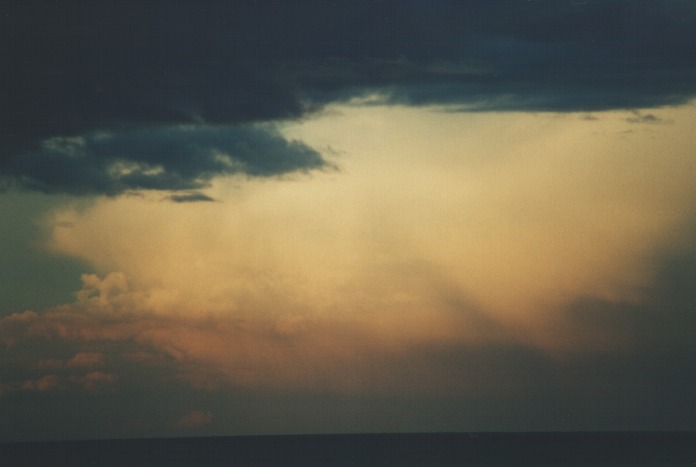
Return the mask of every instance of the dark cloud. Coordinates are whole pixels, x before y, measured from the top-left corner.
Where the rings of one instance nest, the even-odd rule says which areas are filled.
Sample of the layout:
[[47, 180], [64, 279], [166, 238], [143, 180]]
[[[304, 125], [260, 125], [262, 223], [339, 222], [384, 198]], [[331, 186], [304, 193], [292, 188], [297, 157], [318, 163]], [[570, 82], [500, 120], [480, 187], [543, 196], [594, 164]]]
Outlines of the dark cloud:
[[172, 195], [168, 198], [172, 201], [179, 203], [196, 202], [212, 202], [216, 200], [208, 196], [203, 193], [197, 192], [193, 192], [191, 193], [186, 193], [182, 194]]
[[[636, 108], [684, 103], [696, 94], [696, 6], [690, 1], [508, 1], [312, 1], [164, 2], [152, 0], [143, 2], [18, 3], [6, 8], [0, 18], [0, 65], [6, 72], [1, 76], [0, 113], [0, 171], [26, 187], [79, 193], [118, 192], [123, 188], [188, 189], [200, 186], [199, 179], [217, 175], [216, 167], [184, 167], [180, 153], [173, 155], [175, 169], [194, 169], [191, 176], [175, 170], [160, 177], [136, 175], [114, 182], [101, 169], [108, 163], [92, 157], [88, 166], [39, 157], [35, 163], [26, 155], [41, 152], [40, 142], [56, 138], [88, 137], [98, 131], [118, 131], [123, 136], [142, 138], [142, 125], [163, 135], [176, 125], [197, 123], [234, 125], [299, 117], [332, 101], [378, 93], [387, 101], [412, 105], [448, 104], [471, 110], [521, 110], [594, 111], [613, 108]], [[293, 162], [270, 161], [262, 154], [246, 154], [244, 162], [254, 176], [298, 169]], [[46, 180], [44, 170], [56, 170], [57, 183]], [[17, 166], [32, 166], [27, 174]], [[153, 159], [163, 158], [158, 147]]]
[[579, 353], [566, 360], [566, 375], [571, 376], [577, 389], [597, 392], [598, 399], [587, 405], [594, 417], [612, 417], [625, 428], [642, 425], [649, 420], [653, 428], [679, 430], [690, 429], [695, 420], [696, 408], [692, 395], [696, 389], [696, 346], [693, 336], [696, 331], [696, 315], [694, 307], [696, 300], [696, 255], [693, 250], [665, 259], [657, 271], [655, 283], [644, 291], [645, 297], [639, 302], [618, 302], [589, 297], [578, 299], [561, 312], [567, 326], [579, 335], [602, 335], [619, 346], [619, 352]]
[[[255, 176], [271, 176], [299, 170], [307, 170], [322, 167], [325, 163], [319, 153], [300, 143], [287, 141], [272, 129], [249, 126], [180, 125], [172, 126], [141, 127], [122, 131], [104, 131], [69, 137], [59, 136], [43, 140], [37, 149], [16, 155], [6, 163], [5, 172], [15, 183], [23, 187], [45, 192], [58, 192], [76, 194], [102, 194], [114, 195], [130, 190], [186, 190], [202, 188], [216, 175], [243, 173]], [[182, 194], [175, 201], [201, 201], [208, 197], [199, 194]]]
[[[627, 347], [648, 350], [654, 355], [659, 355], [663, 351], [683, 351], [685, 355], [694, 353], [696, 346], [692, 338], [693, 334], [696, 330], [696, 314], [693, 307], [696, 302], [696, 290], [693, 286], [696, 281], [696, 251], [691, 250], [665, 259], [656, 274], [655, 284], [643, 291], [644, 298], [638, 302], [609, 301], [592, 297], [579, 298], [571, 304], [563, 312], [569, 326], [577, 332], [598, 333], [607, 335], [618, 342], [624, 341]], [[690, 365], [696, 365], [694, 360]]]

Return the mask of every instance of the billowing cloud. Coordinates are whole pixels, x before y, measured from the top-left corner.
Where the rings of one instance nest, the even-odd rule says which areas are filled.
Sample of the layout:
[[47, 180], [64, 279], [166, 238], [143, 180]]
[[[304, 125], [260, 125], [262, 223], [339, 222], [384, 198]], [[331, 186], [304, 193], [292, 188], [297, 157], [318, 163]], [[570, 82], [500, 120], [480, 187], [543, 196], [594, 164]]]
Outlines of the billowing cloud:
[[[26, 380], [7, 387], [4, 392], [9, 393], [11, 388], [43, 391], [75, 383], [90, 390], [102, 383], [115, 381], [116, 377], [105, 371], [91, 371], [84, 374], [75, 373], [76, 366], [48, 364], [47, 356], [63, 345], [78, 347], [96, 345], [107, 348], [114, 358], [157, 367], [167, 367], [171, 361], [176, 363], [174, 378], [195, 388], [211, 390], [230, 387], [328, 390], [353, 393], [383, 391], [395, 388], [398, 380], [387, 372], [387, 362], [402, 359], [403, 344], [374, 329], [357, 322], [342, 326], [325, 318], [304, 318], [296, 316], [246, 316], [233, 310], [206, 320], [195, 315], [187, 316], [192, 310], [182, 309], [156, 310], [149, 308], [142, 293], [114, 286], [122, 281], [122, 276], [111, 275], [103, 279], [85, 276], [85, 287], [76, 302], [42, 314], [27, 312], [11, 315], [0, 320], [0, 338], [7, 349], [25, 345], [30, 342], [44, 342], [35, 366], [42, 370], [48, 366], [70, 374], [45, 376], [34, 380]], [[435, 382], [429, 377], [421, 388], [441, 389], [444, 381]], [[68, 362], [89, 359], [83, 353], [79, 353]]]
[[[4, 348], [3, 373], [25, 375], [0, 384], [0, 403], [14, 408], [11, 413], [23, 413], [21, 394], [52, 395], [33, 402], [56, 416], [57, 399], [72, 407], [76, 391], [89, 391], [90, 398], [76, 399], [105, 417], [96, 433], [109, 432], [108, 421], [120, 424], [121, 433], [159, 434], [158, 425], [170, 423], [180, 429], [205, 428], [215, 423], [218, 429], [248, 432], [260, 426], [267, 430], [316, 430], [423, 429], [439, 431], [458, 429], [591, 429], [598, 425], [615, 429], [647, 428], [682, 429], [693, 423], [693, 413], [683, 408], [692, 404], [694, 361], [684, 357], [693, 353], [691, 304], [692, 289], [674, 285], [690, 281], [696, 261], [667, 262], [649, 299], [641, 303], [580, 300], [565, 310], [565, 323], [573, 320], [573, 332], [633, 339], [620, 349], [586, 345], [559, 358], [532, 346], [501, 340], [472, 344], [463, 339], [396, 342], [363, 325], [328, 326], [315, 321], [293, 329], [281, 328], [266, 316], [244, 321], [232, 314], [203, 319], [170, 313], [164, 315], [141, 309], [139, 295], [113, 286], [122, 282], [118, 275], [105, 278], [85, 277], [85, 292], [76, 303], [41, 313], [24, 312], [0, 319], [0, 336], [13, 338], [13, 344]], [[67, 347], [80, 348], [99, 346], [111, 356], [100, 371], [29, 375], [21, 362], [63, 350]], [[67, 418], [60, 424], [61, 432], [42, 429], [49, 437], [64, 436], [63, 425], [74, 433], [84, 433], [84, 423]], [[0, 425], [5, 435], [14, 438], [26, 421], [14, 417], [14, 423]], [[196, 409], [181, 415], [181, 401], [204, 403], [207, 410]], [[96, 397], [116, 409], [109, 412], [95, 402]], [[661, 302], [662, 293], [674, 297], [667, 308]], [[109, 397], [115, 385], [127, 396]], [[111, 306], [131, 302], [131, 307]]]

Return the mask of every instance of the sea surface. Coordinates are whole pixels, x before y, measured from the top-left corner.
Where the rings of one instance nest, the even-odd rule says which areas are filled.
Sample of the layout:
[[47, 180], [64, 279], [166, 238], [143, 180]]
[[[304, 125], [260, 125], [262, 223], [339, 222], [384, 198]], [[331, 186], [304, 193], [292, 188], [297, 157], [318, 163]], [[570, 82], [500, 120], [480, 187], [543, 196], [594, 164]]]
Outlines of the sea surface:
[[110, 467], [161, 466], [173, 467], [248, 466], [662, 466], [696, 466], [696, 433], [603, 432], [599, 433], [467, 433], [445, 434], [368, 434], [332, 435], [252, 436], [195, 438], [0, 443], [0, 465], [9, 467], [32, 466]]

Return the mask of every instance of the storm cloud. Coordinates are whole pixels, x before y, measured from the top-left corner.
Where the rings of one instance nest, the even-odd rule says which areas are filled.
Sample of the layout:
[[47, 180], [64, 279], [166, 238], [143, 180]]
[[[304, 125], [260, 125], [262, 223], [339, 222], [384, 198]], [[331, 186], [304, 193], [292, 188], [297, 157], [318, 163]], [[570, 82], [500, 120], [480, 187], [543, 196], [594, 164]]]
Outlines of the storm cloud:
[[235, 1], [39, 2], [13, 4], [0, 10], [0, 258], [0, 441], [108, 437], [122, 438], [297, 433], [511, 430], [693, 430], [695, 426], [696, 233], [696, 3], [687, 1], [416, 0]]
[[[273, 134], [260, 144], [258, 130], [248, 130], [247, 124], [300, 118], [332, 102], [358, 98], [411, 105], [437, 104], [468, 110], [518, 110], [595, 111], [619, 108], [629, 109], [680, 104], [696, 95], [695, 5], [681, 1], [498, 1], [455, 2], [278, 2], [139, 2], [12, 5], [0, 18], [2, 82], [0, 125], [0, 173], [5, 185], [48, 191], [116, 194], [128, 189], [181, 190], [203, 187], [213, 176], [230, 173], [229, 166], [211, 159], [210, 153], [245, 145], [250, 137], [257, 142], [235, 159], [235, 171], [261, 177], [322, 166], [321, 156], [309, 149], [290, 144], [269, 156], [268, 146], [284, 146]], [[67, 161], [46, 145], [84, 141], [88, 157]], [[108, 170], [119, 156], [138, 170], [115, 177]], [[192, 151], [190, 144], [175, 145], [187, 131], [199, 147]], [[99, 131], [112, 134], [106, 143], [97, 138]], [[156, 175], [149, 173], [152, 165], [165, 169]], [[179, 125], [204, 125], [183, 131]], [[114, 151], [133, 149], [134, 155]]]

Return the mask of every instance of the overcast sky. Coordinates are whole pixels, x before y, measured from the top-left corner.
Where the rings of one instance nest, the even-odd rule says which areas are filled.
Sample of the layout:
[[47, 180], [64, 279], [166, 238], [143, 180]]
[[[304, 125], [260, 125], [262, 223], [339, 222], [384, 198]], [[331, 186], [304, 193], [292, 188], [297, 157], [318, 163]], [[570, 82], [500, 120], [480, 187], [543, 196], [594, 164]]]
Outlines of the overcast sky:
[[0, 440], [300, 433], [555, 430], [696, 430], [696, 131], [696, 3], [687, 0], [289, 1], [19, 2], [0, 11], [0, 347]]

